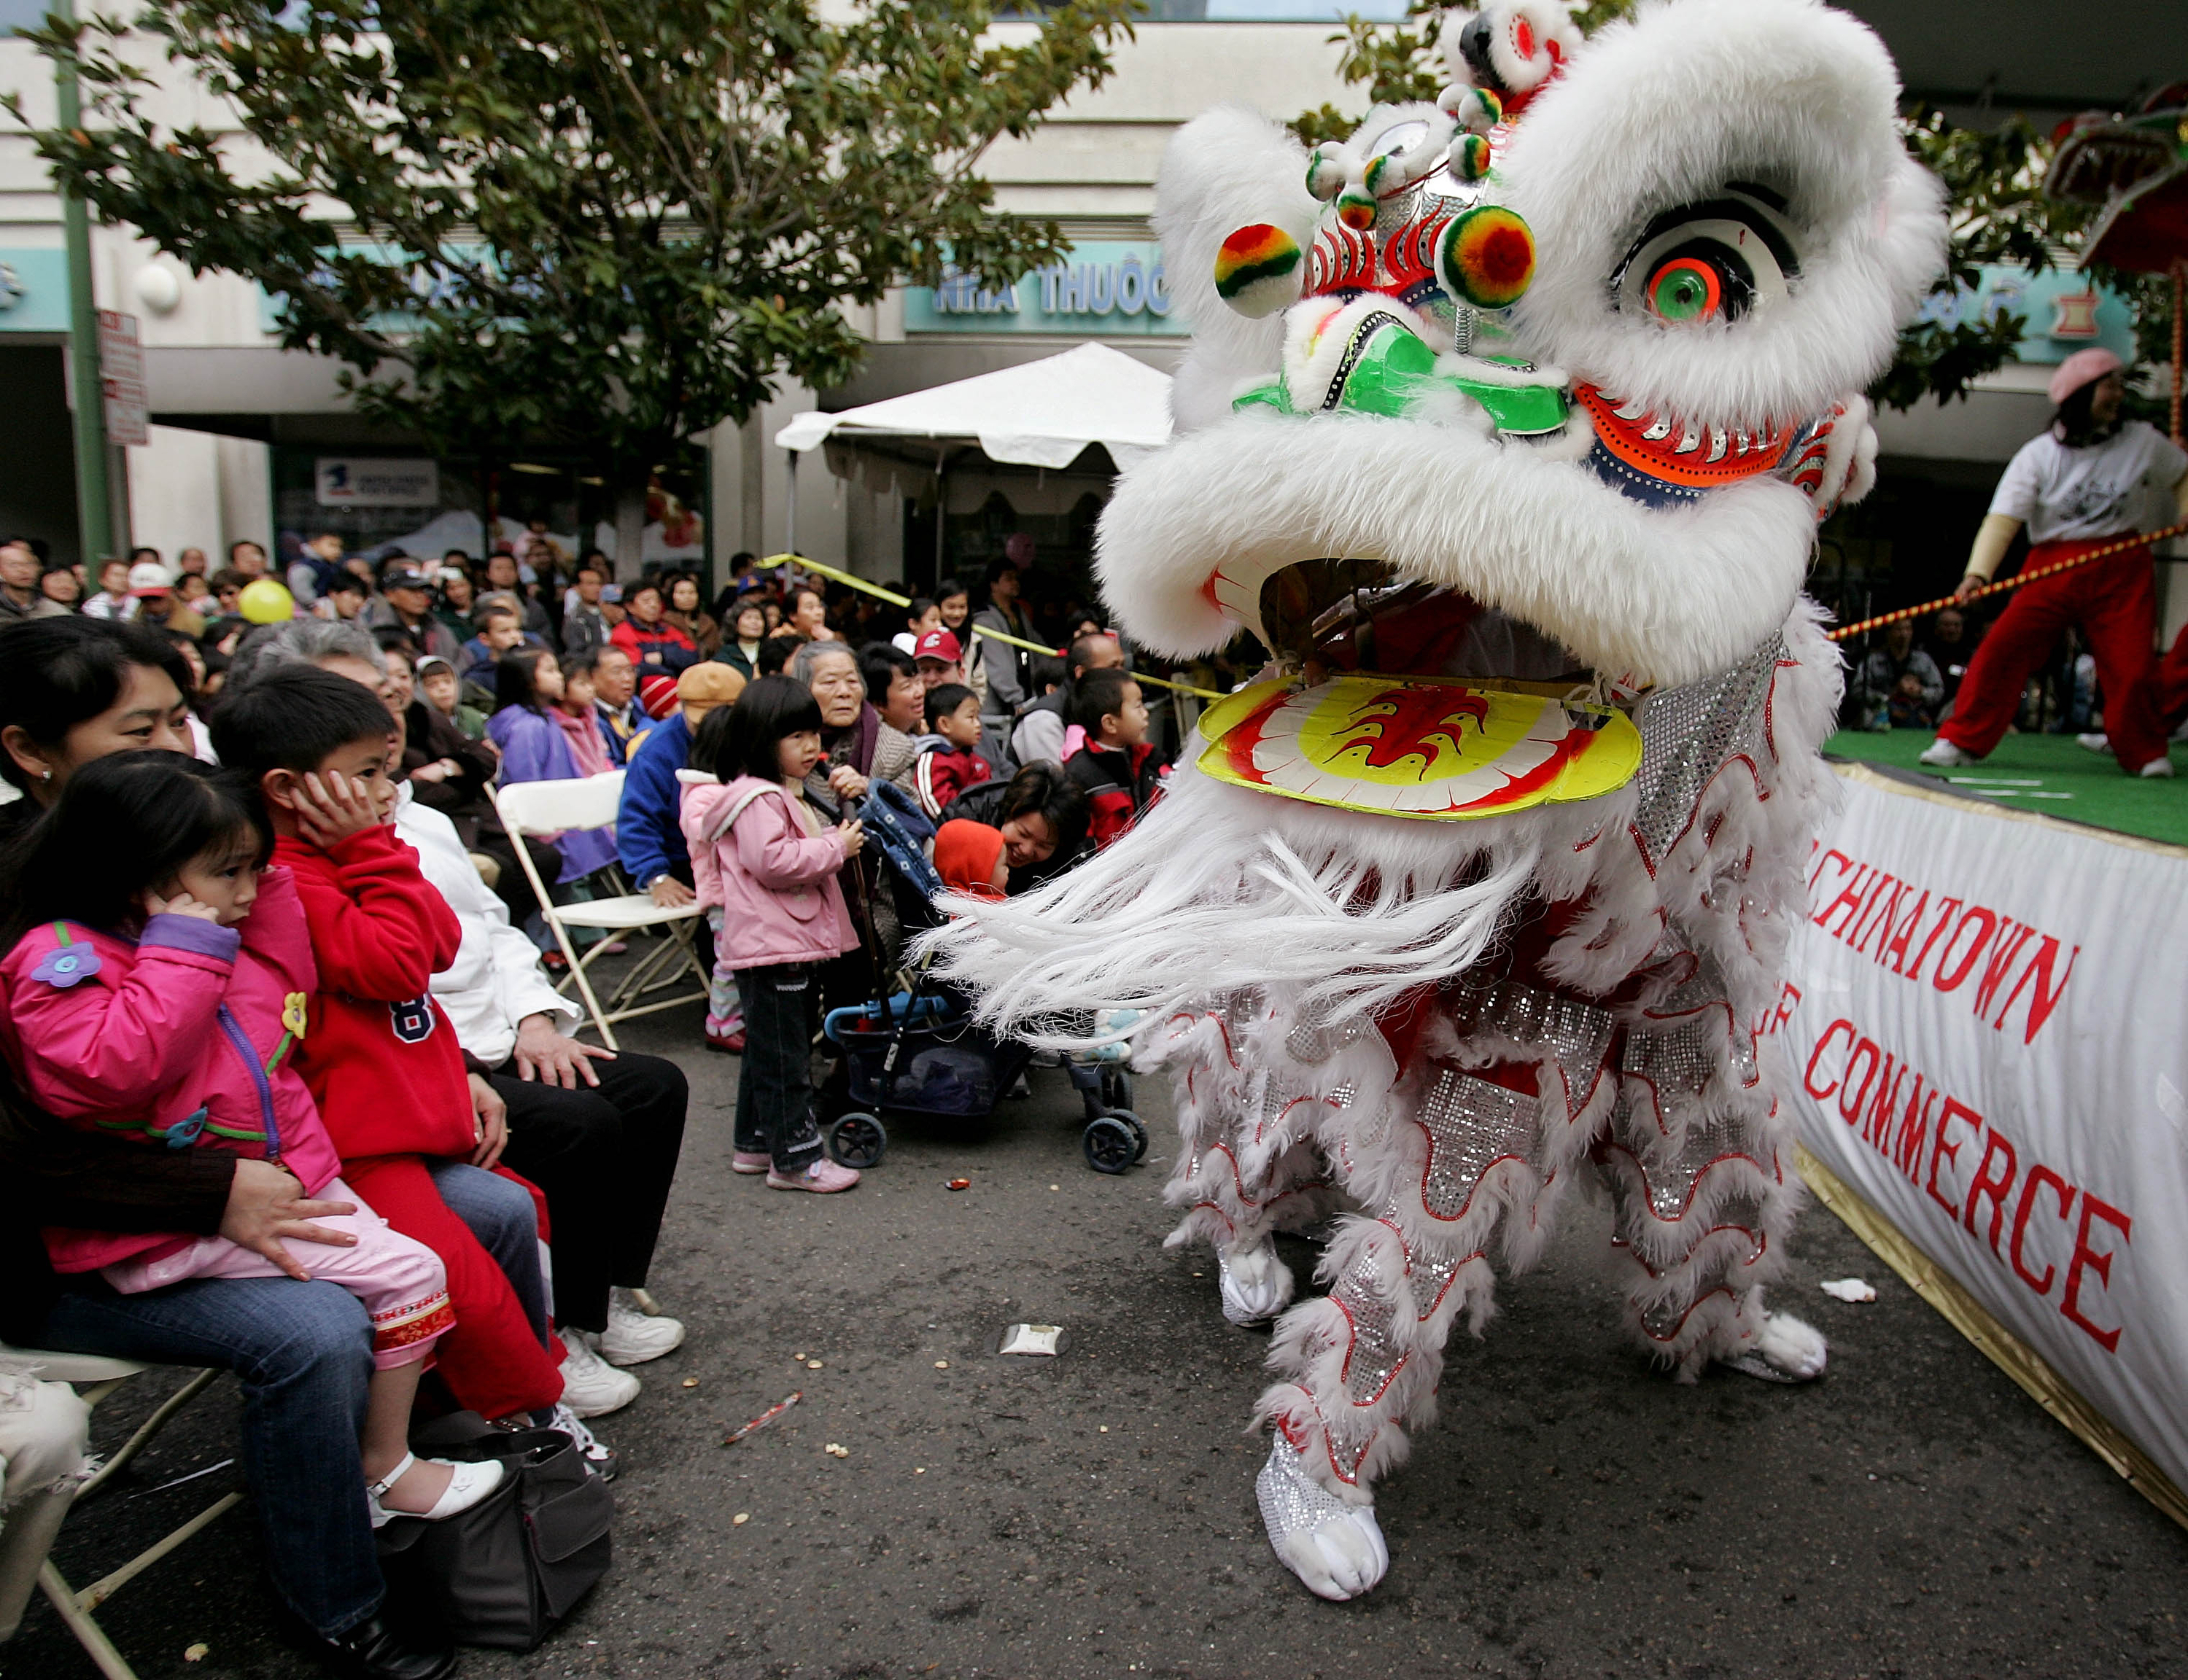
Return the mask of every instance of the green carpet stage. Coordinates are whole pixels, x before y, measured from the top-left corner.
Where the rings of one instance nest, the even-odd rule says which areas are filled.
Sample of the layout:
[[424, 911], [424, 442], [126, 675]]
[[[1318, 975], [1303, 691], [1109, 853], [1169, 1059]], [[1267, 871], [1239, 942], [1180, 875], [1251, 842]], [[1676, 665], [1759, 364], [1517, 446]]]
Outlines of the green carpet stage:
[[2188, 747], [2174, 755], [2184, 774], [2174, 780], [2140, 781], [2123, 775], [2109, 754], [2094, 754], [2079, 747], [2072, 736], [2009, 734], [1986, 760], [1968, 769], [1939, 772], [1918, 764], [1918, 756], [1935, 737], [1929, 730], [1841, 731], [1824, 744], [1827, 755], [1915, 774], [1952, 792], [2169, 843], [2188, 845]]

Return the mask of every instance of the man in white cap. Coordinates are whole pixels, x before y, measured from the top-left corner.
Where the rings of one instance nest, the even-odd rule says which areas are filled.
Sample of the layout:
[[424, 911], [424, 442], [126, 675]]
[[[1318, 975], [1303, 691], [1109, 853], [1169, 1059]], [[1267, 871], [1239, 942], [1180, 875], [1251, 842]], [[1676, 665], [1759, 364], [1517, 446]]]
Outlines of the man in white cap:
[[152, 628], [175, 631], [192, 638], [203, 634], [206, 622], [196, 612], [175, 598], [174, 590], [175, 577], [158, 561], [146, 561], [132, 565], [128, 577], [128, 596], [136, 604], [130, 616]]
[[[2037, 572], [2141, 529], [2151, 491], [2168, 491], [2188, 517], [2188, 454], [2148, 424], [2121, 419], [2126, 373], [2119, 358], [2106, 349], [2078, 351], [2061, 365], [2048, 386], [2055, 411], [2050, 428], [2021, 448], [2008, 465], [1975, 539], [1958, 595], [1963, 601], [1988, 581], [2025, 524], [2032, 542], [2023, 571]], [[2111, 750], [2127, 775], [2153, 777], [2174, 775], [2153, 702], [2155, 598], [2151, 551], [2145, 543], [2018, 589], [1968, 666], [1951, 716], [1920, 759], [1928, 765], [1949, 768], [1973, 764], [1992, 751], [2014, 719], [2027, 681], [2070, 624], [2079, 629], [2096, 662]]]

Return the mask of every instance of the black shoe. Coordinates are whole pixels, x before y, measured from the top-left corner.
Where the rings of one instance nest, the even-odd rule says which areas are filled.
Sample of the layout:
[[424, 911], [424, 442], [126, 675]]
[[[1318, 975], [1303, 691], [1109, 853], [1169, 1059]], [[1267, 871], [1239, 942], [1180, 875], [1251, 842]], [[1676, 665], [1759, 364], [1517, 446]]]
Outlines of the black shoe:
[[383, 1615], [375, 1615], [342, 1635], [319, 1641], [321, 1657], [337, 1672], [355, 1680], [443, 1680], [455, 1669], [458, 1656], [453, 1646], [443, 1643], [420, 1643], [414, 1635], [397, 1633]]

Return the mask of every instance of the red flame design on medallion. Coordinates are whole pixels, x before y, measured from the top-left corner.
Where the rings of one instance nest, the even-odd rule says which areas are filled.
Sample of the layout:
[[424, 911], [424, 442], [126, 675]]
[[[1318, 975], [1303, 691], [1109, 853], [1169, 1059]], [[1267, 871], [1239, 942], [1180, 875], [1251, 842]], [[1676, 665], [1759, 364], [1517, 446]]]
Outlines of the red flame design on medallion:
[[1340, 753], [1358, 746], [1367, 747], [1366, 767], [1377, 770], [1393, 769], [1408, 757], [1420, 758], [1424, 772], [1433, 769], [1445, 751], [1456, 757], [1461, 751], [1464, 721], [1471, 719], [1477, 733], [1486, 727], [1489, 712], [1488, 697], [1477, 693], [1426, 688], [1395, 687], [1379, 693], [1356, 710], [1356, 732], [1336, 748]]

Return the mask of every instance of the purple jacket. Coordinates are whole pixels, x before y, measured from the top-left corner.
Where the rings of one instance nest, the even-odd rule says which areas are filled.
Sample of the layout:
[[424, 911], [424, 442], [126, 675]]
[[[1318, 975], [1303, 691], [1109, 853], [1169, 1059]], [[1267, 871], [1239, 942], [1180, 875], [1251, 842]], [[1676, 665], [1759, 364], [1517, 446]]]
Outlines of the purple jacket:
[[[525, 707], [511, 705], [497, 711], [488, 720], [488, 732], [503, 754], [499, 781], [504, 785], [544, 781], [578, 779], [581, 775], [560, 725], [553, 719]], [[614, 830], [605, 827], [564, 832], [554, 842], [565, 860], [560, 878], [562, 883], [578, 880], [616, 860]]]

